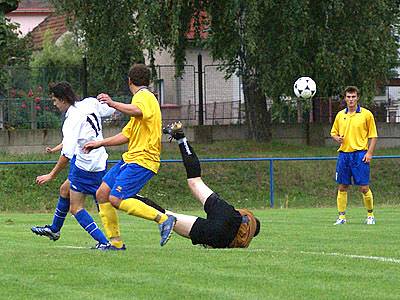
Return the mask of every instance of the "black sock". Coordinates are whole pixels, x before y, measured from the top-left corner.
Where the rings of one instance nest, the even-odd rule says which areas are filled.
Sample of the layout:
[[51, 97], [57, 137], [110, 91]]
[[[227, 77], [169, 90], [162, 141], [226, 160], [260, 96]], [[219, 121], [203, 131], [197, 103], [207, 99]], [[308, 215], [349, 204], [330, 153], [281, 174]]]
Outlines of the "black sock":
[[179, 147], [187, 174], [187, 178], [192, 178], [201, 177], [201, 169], [199, 160], [193, 149], [189, 143], [188, 142], [186, 138], [185, 138], [178, 141], [179, 143]]
[[160, 206], [153, 201], [145, 197], [138, 195], [136, 195], [132, 198], [134, 198], [141, 201], [142, 202], [150, 206], [163, 213], [165, 213], [165, 209]]

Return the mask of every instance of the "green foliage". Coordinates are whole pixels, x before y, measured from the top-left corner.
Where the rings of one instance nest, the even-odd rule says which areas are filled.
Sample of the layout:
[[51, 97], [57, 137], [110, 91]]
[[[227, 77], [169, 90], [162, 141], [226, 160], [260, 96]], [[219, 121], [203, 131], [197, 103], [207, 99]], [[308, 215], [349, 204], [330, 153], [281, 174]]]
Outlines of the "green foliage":
[[68, 80], [73, 86], [77, 88], [81, 86], [80, 81], [80, 76], [82, 65], [82, 49], [78, 46], [73, 34], [64, 35], [59, 45], [55, 44], [52, 40], [52, 35], [51, 31], [47, 31], [44, 36], [43, 49], [33, 54], [30, 64], [32, 72], [32, 78], [31, 85], [35, 86], [38, 85], [42, 85], [46, 90], [48, 82], [54, 82], [62, 80]]
[[141, 36], [137, 29], [135, 17], [136, 12], [147, 8], [138, 6], [138, 1], [133, 0], [117, 1], [97, 1], [91, 0], [87, 1], [73, 0], [51, 0], [59, 12], [63, 13], [70, 17], [69, 22], [70, 28], [81, 38], [85, 48], [85, 55], [87, 56], [89, 72], [89, 93], [92, 94], [102, 91], [114, 94], [123, 91], [126, 87], [127, 73], [132, 62], [143, 62], [142, 43]]
[[26, 39], [18, 37], [18, 32], [19, 25], [11, 22], [5, 17], [5, 13], [9, 12], [16, 9], [18, 1], [7, 0], [7, 1], [2, 0], [0, 3], [0, 94], [2, 94], [2, 90], [5, 90], [9, 81], [9, 75], [6, 67], [9, 66], [22, 65], [26, 65], [30, 52], [28, 48], [28, 43]]

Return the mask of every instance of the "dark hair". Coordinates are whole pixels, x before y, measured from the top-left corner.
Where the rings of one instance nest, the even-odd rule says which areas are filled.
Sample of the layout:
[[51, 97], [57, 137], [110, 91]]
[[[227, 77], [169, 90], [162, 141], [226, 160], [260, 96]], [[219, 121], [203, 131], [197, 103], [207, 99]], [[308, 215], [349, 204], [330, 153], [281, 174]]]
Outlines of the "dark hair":
[[258, 218], [254, 218], [256, 219], [256, 230], [254, 234], [254, 238], [255, 237], [259, 234], [261, 225], [259, 220]]
[[130, 69], [128, 75], [130, 80], [134, 85], [139, 86], [148, 86], [150, 82], [150, 71], [148, 67], [144, 64], [134, 64]]
[[54, 83], [49, 84], [49, 93], [53, 96], [70, 104], [73, 105], [78, 99], [69, 83], [65, 81], [62, 82]]
[[355, 86], [347, 86], [344, 91], [343, 97], [344, 96], [346, 96], [346, 93], [354, 93], [354, 91], [357, 95], [358, 97], [360, 93], [359, 89]]

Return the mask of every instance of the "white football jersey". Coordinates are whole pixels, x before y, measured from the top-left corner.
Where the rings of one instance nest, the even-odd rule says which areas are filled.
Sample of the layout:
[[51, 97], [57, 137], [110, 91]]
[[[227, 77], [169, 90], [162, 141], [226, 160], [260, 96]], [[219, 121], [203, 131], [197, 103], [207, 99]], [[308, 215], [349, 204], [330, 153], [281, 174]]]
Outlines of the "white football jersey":
[[84, 153], [82, 149], [85, 144], [90, 141], [98, 141], [103, 139], [101, 117], [111, 116], [115, 111], [115, 109], [111, 108], [106, 104], [101, 103], [95, 98], [91, 97], [75, 102], [75, 105], [70, 106], [65, 115], [66, 118], [62, 127], [63, 137], [63, 147], [61, 153], [70, 159], [75, 155], [76, 155], [75, 165], [81, 169], [92, 172], [102, 171], [106, 169], [106, 163], [108, 155], [104, 147], [94, 149], [88, 153]]

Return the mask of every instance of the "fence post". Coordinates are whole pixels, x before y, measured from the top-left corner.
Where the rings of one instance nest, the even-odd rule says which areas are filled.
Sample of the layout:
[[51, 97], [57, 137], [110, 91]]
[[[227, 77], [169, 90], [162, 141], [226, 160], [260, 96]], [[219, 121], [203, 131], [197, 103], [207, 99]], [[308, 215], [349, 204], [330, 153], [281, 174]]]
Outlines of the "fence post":
[[268, 160], [270, 161], [269, 169], [270, 173], [270, 208], [273, 208], [274, 206], [274, 176], [273, 165], [273, 161], [272, 159]]
[[204, 125], [203, 106], [203, 80], [202, 61], [202, 55], [200, 54], [198, 54], [198, 85], [199, 107], [198, 116], [199, 120], [198, 121], [198, 125]]
[[88, 90], [87, 73], [87, 58], [85, 54], [82, 59], [82, 88], [83, 98], [89, 97], [88, 96]]

